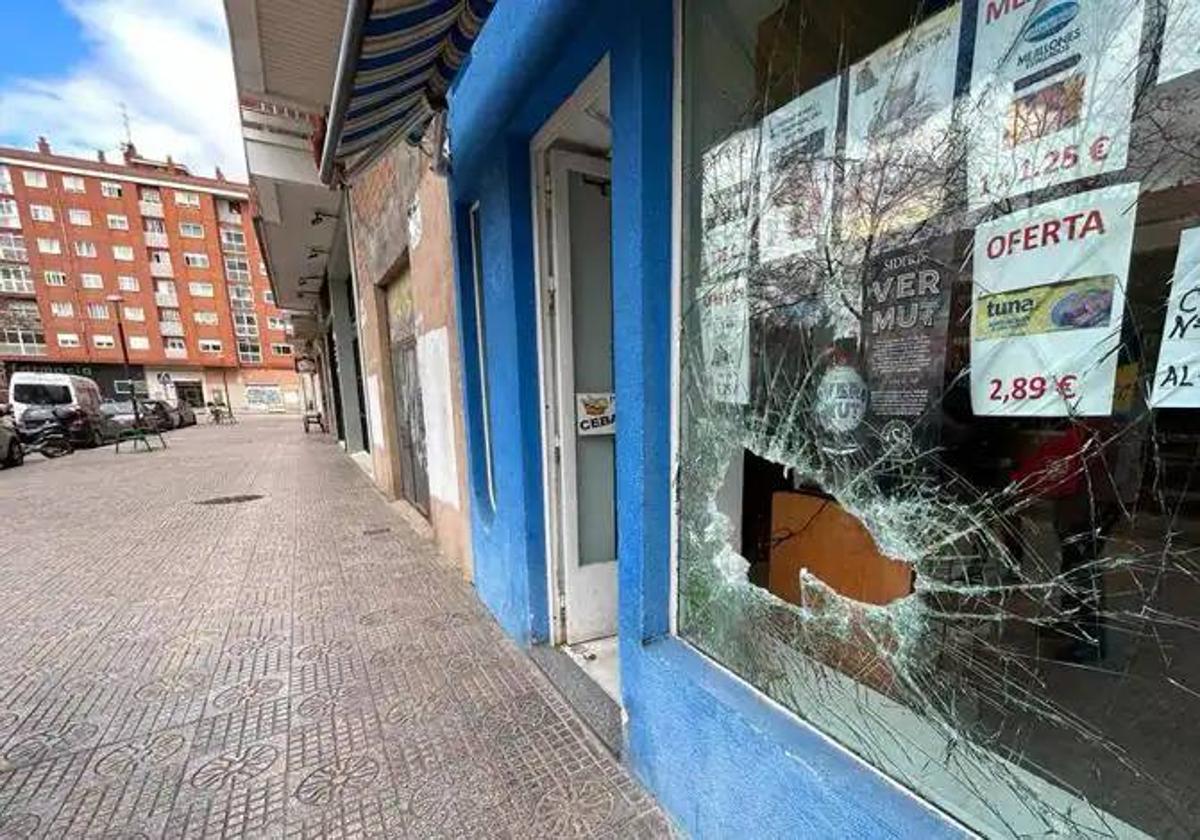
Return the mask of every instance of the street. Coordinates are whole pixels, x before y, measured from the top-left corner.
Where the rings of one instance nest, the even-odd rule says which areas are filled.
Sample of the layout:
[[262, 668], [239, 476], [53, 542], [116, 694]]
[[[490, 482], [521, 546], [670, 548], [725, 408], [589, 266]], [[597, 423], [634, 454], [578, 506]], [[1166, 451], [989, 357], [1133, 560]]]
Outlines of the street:
[[654, 802], [574, 715], [527, 656], [508, 640], [433, 546], [410, 530], [354, 464], [324, 435], [304, 435], [297, 418], [245, 418], [236, 426], [201, 425], [170, 434], [166, 451], [115, 455], [111, 446], [49, 461], [35, 454], [0, 479], [0, 837], [295, 837], [657, 837], [669, 831]]

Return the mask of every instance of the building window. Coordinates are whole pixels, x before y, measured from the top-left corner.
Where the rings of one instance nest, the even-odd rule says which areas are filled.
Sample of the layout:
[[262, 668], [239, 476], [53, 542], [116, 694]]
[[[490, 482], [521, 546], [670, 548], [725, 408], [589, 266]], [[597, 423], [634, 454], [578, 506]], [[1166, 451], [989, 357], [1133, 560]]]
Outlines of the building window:
[[20, 228], [21, 226], [18, 205], [14, 199], [0, 199], [0, 226], [11, 228]]
[[150, 344], [148, 336], [133, 335], [127, 336], [127, 345], [130, 350], [150, 350]]
[[98, 349], [111, 349], [115, 348], [115, 340], [112, 335], [100, 334], [93, 334], [92, 339], [94, 347]]
[[66, 285], [66, 276], [65, 272], [59, 271], [48, 270], [43, 273], [44, 281], [47, 286], [54, 286], [61, 287]]
[[495, 508], [495, 493], [493, 476], [488, 372], [486, 362], [487, 337], [483, 277], [483, 260], [479, 205], [477, 201], [470, 208], [468, 214], [469, 237], [472, 280], [472, 310], [477, 369], [475, 376], [478, 405], [478, 420], [482, 435], [484, 476], [489, 503]]
[[231, 282], [249, 283], [251, 280], [248, 262], [245, 258], [227, 256], [223, 258], [225, 268], [226, 278]]
[[79, 240], [74, 241], [74, 251], [77, 256], [87, 258], [95, 258], [97, 255], [97, 250], [94, 242]]
[[31, 219], [36, 221], [53, 222], [55, 218], [54, 211], [52, 207], [45, 205], [35, 204], [31, 204], [29, 208]]
[[139, 201], [153, 204], [162, 204], [162, 199], [161, 194], [158, 189], [147, 187], [139, 187]]
[[80, 276], [81, 287], [87, 289], [104, 289], [103, 276], [96, 273], [82, 273]]
[[47, 188], [47, 180], [46, 173], [42, 171], [32, 170], [23, 170], [23, 181], [26, 187], [42, 189]]
[[179, 337], [169, 337], [164, 337], [164, 348], [168, 351], [176, 353], [186, 352], [186, 344], [184, 339]]
[[109, 311], [107, 305], [100, 303], [89, 303], [87, 306], [88, 317], [94, 320], [105, 320], [109, 319]]
[[214, 326], [218, 325], [218, 313], [211, 311], [197, 310], [193, 312], [193, 319], [196, 324], [208, 326]]
[[237, 351], [239, 361], [252, 364], [261, 363], [262, 359], [261, 352], [261, 346], [257, 341], [237, 340]]
[[26, 326], [0, 327], [0, 352], [18, 355], [45, 355], [46, 349], [45, 335], [39, 326]]
[[36, 290], [27, 265], [0, 265], [0, 293], [17, 294], [36, 294]]
[[139, 291], [139, 282], [136, 277], [127, 275], [120, 275], [118, 278], [118, 286], [121, 291], [130, 292], [135, 292]]
[[117, 230], [129, 230], [129, 225], [128, 217], [122, 214], [107, 214], [107, 225], [110, 229]]
[[205, 282], [188, 282], [189, 290], [190, 294], [196, 297], [201, 297], [210, 298], [214, 296], [214, 289], [213, 284]]
[[222, 351], [222, 342], [218, 340], [206, 339], [199, 339], [198, 346], [201, 353], [220, 354]]
[[177, 205], [189, 207], [200, 207], [200, 197], [198, 193], [189, 191], [184, 191], [176, 190], [174, 194], [174, 200]]
[[124, 245], [113, 245], [112, 248], [113, 259], [119, 261], [130, 262], [134, 260], [134, 252], [132, 246]]
[[185, 265], [191, 268], [206, 268], [210, 267], [209, 255], [202, 253], [186, 252], [183, 254]]
[[246, 249], [246, 243], [244, 233], [239, 230], [227, 228], [222, 228], [220, 234], [222, 249], [231, 253], [244, 253]]
[[233, 313], [234, 330], [236, 335], [240, 337], [258, 337], [259, 331], [256, 314], [238, 311]]
[[145, 321], [145, 315], [143, 307], [123, 306], [123, 316], [125, 320], [137, 322], [141, 322]]
[[0, 194], [5, 194], [9, 195], [13, 194], [13, 184], [10, 171], [8, 167], [4, 165], [0, 165]]
[[50, 238], [40, 238], [37, 240], [39, 253], [48, 254], [61, 254], [61, 244], [58, 239]]
[[25, 237], [20, 234], [7, 233], [0, 233], [0, 260], [16, 262], [28, 262], [28, 252]]
[[62, 175], [62, 184], [64, 191], [75, 193], [84, 193], [86, 188], [84, 179], [80, 176], [68, 175]]
[[285, 331], [288, 327], [288, 323], [284, 318], [275, 316], [268, 316], [268, 328], [272, 330], [281, 331]]
[[147, 233], [166, 235], [166, 230], [165, 223], [162, 219], [150, 217], [143, 219], [143, 230]]
[[58, 333], [56, 337], [58, 345], [65, 348], [76, 348], [80, 346], [80, 342], [78, 334], [74, 333]]
[[262, 298], [264, 302], [269, 305], [274, 305], [275, 301], [274, 292], [270, 289], [262, 291]]
[[102, 181], [100, 187], [102, 196], [109, 198], [121, 198], [123, 194], [123, 189], [121, 184], [114, 182], [106, 181]]
[[197, 223], [185, 222], [181, 222], [179, 226], [180, 235], [186, 238], [203, 238], [204, 234], [203, 225]]
[[[715, 661], [983, 836], [1187, 836], [1200, 816], [1194, 803], [1174, 811], [1156, 802], [1200, 802], [1200, 780], [1190, 774], [1154, 775], [1191, 725], [1194, 697], [1180, 697], [1177, 651], [1195, 649], [1200, 586], [1192, 581], [1200, 511], [1193, 503], [1200, 389], [1191, 384], [1197, 343], [1183, 311], [1199, 293], [1200, 207], [1190, 195], [1200, 177], [1196, 124], [1182, 103], [1200, 94], [1199, 17], [1166, 18], [1139, 0], [1076, 3], [819, 2], [691, 0], [681, 5], [678, 345], [675, 497], [678, 635]], [[1148, 581], [1171, 581], [1169, 598]]]
[[73, 209], [68, 209], [68, 220], [71, 224], [79, 226], [92, 226], [91, 215], [88, 210], [71, 208]]
[[276, 355], [285, 356], [289, 356], [293, 355], [293, 348], [291, 344], [285, 343], [273, 343], [271, 346], [272, 353]]

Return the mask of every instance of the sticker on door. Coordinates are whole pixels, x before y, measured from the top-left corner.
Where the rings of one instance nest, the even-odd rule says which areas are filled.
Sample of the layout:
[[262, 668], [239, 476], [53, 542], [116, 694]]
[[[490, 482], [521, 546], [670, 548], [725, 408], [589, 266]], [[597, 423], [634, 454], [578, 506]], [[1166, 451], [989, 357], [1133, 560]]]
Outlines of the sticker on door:
[[580, 436], [615, 434], [615, 398], [613, 393], [576, 393], [576, 430]]

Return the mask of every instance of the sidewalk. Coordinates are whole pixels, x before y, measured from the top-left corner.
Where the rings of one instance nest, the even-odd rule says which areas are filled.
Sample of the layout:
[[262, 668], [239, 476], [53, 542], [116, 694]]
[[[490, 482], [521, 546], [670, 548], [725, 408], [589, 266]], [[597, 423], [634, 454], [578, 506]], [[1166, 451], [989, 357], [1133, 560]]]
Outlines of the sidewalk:
[[406, 525], [327, 436], [304, 436], [296, 418], [263, 418], [228, 427], [202, 426], [171, 433], [166, 452], [114, 455], [109, 447], [50, 462], [35, 455], [0, 476], [0, 837], [201, 838], [659, 837], [669, 830], [658, 808], [573, 714], [530, 660], [505, 637], [464, 585]]

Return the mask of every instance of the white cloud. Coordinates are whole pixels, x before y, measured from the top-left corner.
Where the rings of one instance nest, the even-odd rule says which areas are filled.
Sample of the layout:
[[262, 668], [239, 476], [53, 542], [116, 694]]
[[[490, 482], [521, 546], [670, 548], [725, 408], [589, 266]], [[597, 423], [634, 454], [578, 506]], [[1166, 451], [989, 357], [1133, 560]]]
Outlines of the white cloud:
[[120, 104], [125, 103], [135, 144], [141, 155], [162, 159], [169, 154], [197, 174], [211, 176], [216, 164], [232, 177], [245, 178], [235, 84], [221, 0], [63, 0], [67, 10], [80, 21], [86, 46], [84, 54], [59, 77], [20, 79], [0, 91], [0, 135], [7, 141], [31, 147], [38, 135], [46, 135], [57, 153], [91, 156], [100, 148], [115, 154], [125, 136]]

